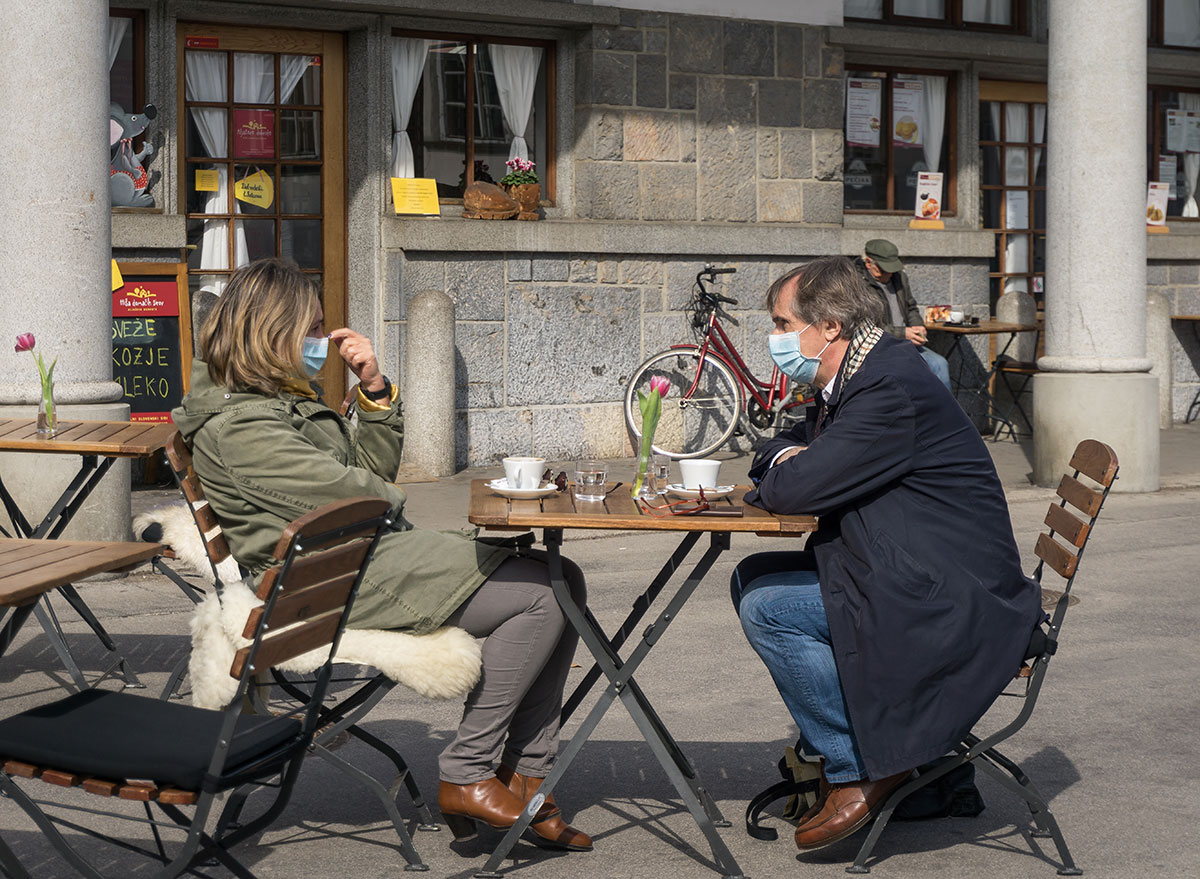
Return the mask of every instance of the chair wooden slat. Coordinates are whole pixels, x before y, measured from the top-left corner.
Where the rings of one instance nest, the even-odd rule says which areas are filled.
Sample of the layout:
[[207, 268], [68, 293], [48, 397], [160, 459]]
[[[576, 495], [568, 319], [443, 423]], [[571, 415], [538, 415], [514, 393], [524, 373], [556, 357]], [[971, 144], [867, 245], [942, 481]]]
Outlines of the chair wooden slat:
[[1103, 494], [1087, 487], [1072, 476], [1064, 475], [1057, 489], [1058, 496], [1062, 498], [1082, 512], [1090, 519], [1096, 516], [1103, 499]]
[[43, 769], [40, 776], [41, 780], [48, 783], [63, 787], [73, 787], [79, 785], [83, 778], [78, 774], [60, 770], [52, 769]]
[[1112, 483], [1118, 467], [1117, 457], [1112, 449], [1105, 444], [1096, 440], [1083, 440], [1077, 447], [1069, 464], [1070, 467], [1083, 473], [1104, 487], [1109, 487]]
[[13, 760], [7, 760], [4, 764], [4, 772], [9, 775], [19, 777], [31, 779], [37, 778], [41, 772], [41, 768], [35, 765]]
[[206, 502], [197, 506], [193, 505], [193, 516], [202, 529], [206, 535], [214, 529], [219, 527], [219, 522], [209, 503]]
[[[291, 592], [278, 598], [272, 612], [271, 627], [278, 629], [315, 618], [334, 609], [340, 610], [345, 604], [358, 572], [356, 567], [333, 579], [297, 592]], [[243, 633], [243, 638], [252, 639], [265, 611], [265, 607], [256, 607], [249, 615]]]
[[[295, 520], [285, 528], [275, 548], [274, 557], [279, 560], [285, 559], [292, 540], [297, 534], [310, 535], [302, 543], [305, 550], [315, 550], [333, 541], [315, 542], [311, 536], [335, 529], [362, 523], [365, 517], [386, 515], [390, 509], [390, 504], [382, 499], [358, 497], [328, 504]], [[368, 525], [358, 530], [358, 535], [373, 534], [375, 530]], [[344, 535], [336, 540], [348, 539]]]
[[[289, 569], [287, 581], [283, 586], [283, 594], [294, 592], [320, 583], [347, 571], [356, 571], [361, 565], [369, 548], [369, 543], [363, 539], [313, 556], [296, 558]], [[265, 600], [273, 588], [282, 570], [282, 565], [268, 570], [264, 575], [257, 592], [259, 598]]]
[[214, 563], [219, 564], [227, 559], [232, 555], [223, 533], [218, 533], [204, 540], [206, 550], [210, 558]]
[[89, 793], [101, 796], [112, 797], [116, 795], [120, 785], [115, 782], [102, 779], [92, 778], [85, 778], [82, 783], [82, 788]]
[[1090, 525], [1080, 520], [1066, 509], [1058, 504], [1051, 504], [1044, 521], [1051, 529], [1078, 548], [1082, 547], [1090, 530]]
[[1070, 579], [1074, 574], [1078, 561], [1077, 556], [1071, 553], [1047, 534], [1043, 533], [1038, 536], [1035, 550], [1035, 554], [1065, 579]]
[[158, 791], [157, 787], [152, 784], [136, 783], [127, 783], [120, 786], [118, 790], [118, 796], [120, 799], [144, 802], [152, 801], [156, 798]]
[[194, 792], [171, 787], [164, 787], [159, 790], [157, 797], [158, 802], [169, 805], [193, 805], [198, 799], [198, 794]]
[[[340, 618], [340, 612], [334, 612], [306, 623], [263, 637], [255, 660], [256, 670], [265, 670], [321, 646], [328, 645], [336, 632]], [[237, 650], [230, 674], [239, 679], [249, 659], [249, 646]]]

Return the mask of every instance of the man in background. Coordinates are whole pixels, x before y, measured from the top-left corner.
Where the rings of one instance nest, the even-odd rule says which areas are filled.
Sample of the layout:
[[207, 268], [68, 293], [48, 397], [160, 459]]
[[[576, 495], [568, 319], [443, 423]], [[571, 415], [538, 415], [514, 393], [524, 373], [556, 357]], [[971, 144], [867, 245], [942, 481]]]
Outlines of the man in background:
[[881, 296], [886, 310], [886, 323], [882, 329], [898, 338], [907, 339], [916, 345], [919, 354], [934, 374], [949, 391], [951, 386], [948, 362], [945, 358], [928, 347], [928, 339], [923, 317], [912, 294], [896, 245], [885, 239], [872, 239], [866, 243], [863, 256], [856, 260], [855, 264], [868, 288]]

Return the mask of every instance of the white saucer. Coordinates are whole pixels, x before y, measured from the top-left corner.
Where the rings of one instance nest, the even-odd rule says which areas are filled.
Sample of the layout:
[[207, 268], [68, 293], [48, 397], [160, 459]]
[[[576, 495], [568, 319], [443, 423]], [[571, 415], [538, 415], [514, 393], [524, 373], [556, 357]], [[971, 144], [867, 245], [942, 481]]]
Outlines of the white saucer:
[[488, 482], [487, 487], [501, 496], [513, 499], [531, 499], [551, 496], [559, 490], [553, 482], [546, 482], [540, 488], [526, 489], [516, 489], [510, 488], [506, 478], [499, 478]]
[[[672, 494], [681, 497], [695, 499], [699, 499], [699, 490], [686, 488], [680, 484], [668, 484], [667, 491]], [[726, 496], [734, 491], [736, 487], [735, 485], [724, 485], [713, 488], [704, 488], [704, 494], [706, 499], [714, 499]]]

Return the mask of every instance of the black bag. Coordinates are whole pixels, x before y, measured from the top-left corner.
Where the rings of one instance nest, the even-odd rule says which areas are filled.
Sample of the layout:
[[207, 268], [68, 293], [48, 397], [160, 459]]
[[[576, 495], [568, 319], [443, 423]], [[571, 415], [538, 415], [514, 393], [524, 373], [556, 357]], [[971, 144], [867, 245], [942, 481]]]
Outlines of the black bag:
[[[779, 760], [778, 767], [783, 780], [764, 789], [749, 801], [745, 815], [746, 832], [755, 839], [776, 840], [779, 833], [773, 828], [759, 825], [760, 816], [767, 806], [785, 796], [789, 797], [782, 814], [785, 819], [795, 821], [817, 801], [821, 776], [821, 761], [804, 755], [799, 740], [795, 746], [786, 748], [784, 757]], [[967, 763], [950, 771], [930, 784], [915, 791], [899, 803], [892, 817], [902, 820], [924, 820], [942, 817], [976, 817], [986, 807], [974, 782], [974, 765]], [[918, 774], [928, 772], [941, 764], [939, 760], [917, 767]]]

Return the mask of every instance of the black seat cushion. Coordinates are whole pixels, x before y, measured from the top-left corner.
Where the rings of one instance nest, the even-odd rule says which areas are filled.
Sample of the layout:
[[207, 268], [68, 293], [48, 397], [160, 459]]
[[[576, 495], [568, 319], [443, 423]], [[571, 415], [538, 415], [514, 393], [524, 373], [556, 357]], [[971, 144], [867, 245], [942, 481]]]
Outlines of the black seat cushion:
[[1027, 647], [1024, 659], [1029, 660], [1041, 656], [1046, 650], [1049, 643], [1049, 639], [1047, 634], [1040, 624], [1034, 628]]
[[[115, 781], [130, 779], [149, 780], [159, 786], [172, 785], [191, 791], [198, 791], [213, 755], [224, 713], [120, 692], [88, 690], [0, 721], [0, 763], [8, 759]], [[296, 719], [246, 715], [239, 719], [225, 768], [226, 772], [298, 736], [301, 726]]]

